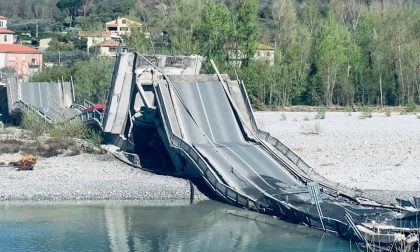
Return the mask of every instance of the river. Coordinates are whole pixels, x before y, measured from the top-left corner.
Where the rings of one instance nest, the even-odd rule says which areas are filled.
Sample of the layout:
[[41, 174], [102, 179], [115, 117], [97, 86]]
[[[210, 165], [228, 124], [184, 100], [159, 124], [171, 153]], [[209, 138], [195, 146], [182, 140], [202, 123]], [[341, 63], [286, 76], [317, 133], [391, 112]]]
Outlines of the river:
[[298, 252], [321, 251], [351, 251], [349, 241], [342, 240], [332, 234], [328, 234], [302, 226], [290, 224], [268, 216], [262, 215], [209, 200], [192, 204], [182, 201], [171, 201], [161, 202], [155, 201], [143, 202], [125, 201], [83, 202], [58, 202], [53, 203], [43, 202], [36, 203], [20, 202], [0, 202], [0, 251], [154, 251], [294, 251]]

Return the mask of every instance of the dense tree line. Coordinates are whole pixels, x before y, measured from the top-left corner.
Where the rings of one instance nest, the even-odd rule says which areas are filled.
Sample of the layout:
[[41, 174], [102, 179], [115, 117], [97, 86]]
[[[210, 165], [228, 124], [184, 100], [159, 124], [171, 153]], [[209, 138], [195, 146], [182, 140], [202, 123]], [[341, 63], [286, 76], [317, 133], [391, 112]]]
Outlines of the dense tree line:
[[[328, 1], [316, 0], [274, 0], [268, 1], [244, 0], [209, 1], [193, 0], [189, 1], [173, 0], [168, 9], [148, 12], [148, 19], [144, 20], [146, 29], [169, 32], [167, 47], [161, 48], [162, 51], [176, 54], [199, 54], [215, 60], [223, 70], [234, 76], [238, 73], [245, 81], [253, 101], [270, 106], [287, 106], [295, 104], [326, 105], [352, 105], [356, 104], [391, 105], [403, 105], [412, 100], [420, 103], [420, 9], [417, 1], [399, 1], [383, 0], [379, 1], [343, 0]], [[257, 40], [275, 46], [275, 66], [269, 66], [268, 62], [251, 61]], [[153, 41], [148, 41], [139, 34], [129, 39], [129, 44], [141, 51], [147, 52], [156, 51], [153, 47]], [[241, 68], [229, 63], [228, 53], [232, 48], [238, 57], [244, 57]], [[141, 10], [133, 16], [143, 16]], [[154, 20], [161, 18], [160, 23]]]
[[[420, 103], [420, 14], [419, 1], [403, 0], [231, 0], [97, 0], [28, 0], [10, 1], [0, 0], [0, 14], [26, 19], [43, 18], [88, 30], [103, 30], [104, 22], [119, 16], [125, 16], [143, 22], [143, 30], [134, 32], [126, 41], [129, 46], [146, 53], [199, 54], [215, 60], [220, 68], [232, 76], [244, 79], [253, 102], [272, 107], [298, 104], [319, 105], [345, 105], [362, 104], [385, 105], [403, 105], [412, 100]], [[272, 67], [266, 62], [252, 60], [257, 42], [262, 42], [275, 47], [275, 63]], [[229, 51], [244, 60], [240, 66], [228, 62]], [[206, 63], [203, 71], [212, 72], [211, 67]], [[151, 37], [145, 36], [146, 31]]]

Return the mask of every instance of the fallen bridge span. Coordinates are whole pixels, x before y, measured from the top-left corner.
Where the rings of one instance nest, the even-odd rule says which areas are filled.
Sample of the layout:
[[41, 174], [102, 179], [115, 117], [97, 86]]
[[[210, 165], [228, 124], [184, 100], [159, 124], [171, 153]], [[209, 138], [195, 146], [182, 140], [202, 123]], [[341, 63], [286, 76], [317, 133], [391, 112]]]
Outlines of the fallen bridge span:
[[[414, 203], [410, 206], [381, 204], [361, 197], [358, 193], [327, 180], [316, 173], [297, 155], [286, 146], [269, 134], [258, 129], [252, 111], [243, 83], [239, 80], [230, 80], [227, 75], [221, 75], [213, 64], [216, 74], [212, 75], [200, 75], [196, 63], [201, 58], [194, 57], [163, 58], [126, 53], [122, 53], [121, 58], [130, 58], [129, 67], [123, 65], [121, 69], [124, 69], [126, 78], [115, 76], [123, 81], [111, 85], [108, 108], [114, 111], [120, 110], [120, 105], [116, 105], [112, 102], [125, 103], [121, 111], [125, 115], [112, 115], [112, 111], [108, 111], [108, 120], [104, 120], [104, 125], [110, 124], [109, 129], [117, 127], [117, 131], [110, 131], [116, 145], [120, 146], [127, 161], [139, 166], [146, 167], [151, 164], [158, 167], [157, 172], [168, 173], [189, 178], [202, 184], [207, 192], [219, 200], [234, 205], [274, 216], [293, 223], [301, 224], [326, 231], [334, 232], [342, 237], [355, 240], [370, 248], [379, 248], [387, 250], [398, 250], [402, 248], [418, 248], [419, 230], [419, 206]], [[166, 171], [158, 169], [167, 166], [172, 167]], [[127, 96], [122, 97], [123, 90], [127, 90]], [[147, 158], [163, 162], [147, 161]], [[117, 118], [122, 118], [122, 123], [118, 123]], [[114, 98], [116, 94], [120, 94], [119, 99]], [[121, 64], [128, 64], [123, 59]]]

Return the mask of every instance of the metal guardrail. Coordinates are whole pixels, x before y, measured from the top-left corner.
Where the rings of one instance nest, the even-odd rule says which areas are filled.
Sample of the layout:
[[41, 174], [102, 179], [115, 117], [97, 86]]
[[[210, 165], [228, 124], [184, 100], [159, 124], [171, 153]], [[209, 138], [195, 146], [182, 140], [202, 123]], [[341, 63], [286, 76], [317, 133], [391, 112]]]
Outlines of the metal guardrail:
[[[247, 112], [251, 118], [251, 124], [252, 128], [256, 133], [257, 137], [267, 142], [271, 145], [293, 163], [300, 170], [298, 171], [291, 167], [287, 167], [294, 173], [299, 172], [299, 171], [309, 178], [315, 179], [328, 189], [338, 192], [338, 191], [352, 197], [356, 197], [361, 196], [356, 194], [356, 192], [344, 186], [337, 183], [333, 183], [318, 173], [301, 158], [293, 151], [279, 140], [274, 137], [269, 133], [261, 130], [257, 127], [257, 125], [253, 116], [252, 107], [248, 96], [245, 89], [243, 82], [238, 80], [241, 93], [243, 99], [244, 99]], [[300, 178], [299, 174], [297, 174]]]
[[84, 105], [76, 104], [71, 105], [83, 112], [78, 115], [74, 117], [77, 118], [84, 122], [88, 122], [90, 121], [95, 122], [100, 128], [104, 127], [102, 126], [103, 118], [103, 113], [95, 109], [95, 110], [84, 112], [83, 111], [88, 108], [93, 107], [95, 104], [87, 100], [85, 100], [84, 99], [83, 104]]
[[78, 115], [78, 118], [84, 122], [92, 121], [96, 122], [102, 129], [102, 122], [101, 122], [103, 117], [102, 113], [96, 110], [94, 110], [92, 111], [84, 112]]
[[329, 189], [338, 191], [352, 197], [356, 197], [360, 196], [354, 191], [342, 185], [337, 183], [333, 183], [318, 173], [301, 158], [293, 151], [279, 140], [272, 136], [270, 133], [257, 129], [256, 131], [259, 138], [267, 142], [280, 152], [286, 157], [294, 164], [295, 164], [298, 169], [308, 177], [315, 179], [325, 187], [329, 187]]
[[53, 122], [50, 118], [40, 111], [31, 105], [28, 104], [23, 101], [20, 100], [14, 103], [13, 104], [10, 109], [10, 114], [20, 113], [24, 113], [27, 111], [32, 111], [36, 113], [43, 119], [47, 122], [47, 123], [52, 124]]
[[234, 202], [236, 205], [241, 206], [248, 208], [252, 207], [254, 200], [251, 199], [245, 196], [223, 183], [213, 170], [206, 162], [198, 151], [180, 138], [172, 134], [171, 144], [175, 147], [183, 151], [184, 156], [189, 158], [190, 160], [194, 162], [201, 172], [203, 177], [213, 189], [217, 193], [229, 201]]
[[86, 108], [88, 108], [94, 106], [95, 104], [85, 99], [83, 102], [83, 106]]

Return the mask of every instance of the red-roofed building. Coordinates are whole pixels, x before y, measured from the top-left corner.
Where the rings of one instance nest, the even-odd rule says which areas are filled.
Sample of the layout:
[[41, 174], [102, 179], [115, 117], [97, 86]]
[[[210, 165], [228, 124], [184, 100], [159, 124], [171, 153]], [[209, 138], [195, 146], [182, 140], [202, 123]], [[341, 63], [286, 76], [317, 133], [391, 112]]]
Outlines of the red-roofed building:
[[25, 79], [29, 78], [32, 74], [38, 72], [42, 70], [43, 58], [42, 53], [38, 50], [34, 48], [18, 44], [13, 44], [13, 34], [14, 32], [7, 29], [7, 20], [4, 16], [0, 16], [0, 35], [0, 70], [8, 67], [10, 73], [10, 69], [13, 69], [17, 76], [17, 77]]
[[96, 45], [95, 47], [99, 48], [100, 55], [103, 56], [116, 56], [116, 53], [120, 44], [120, 42], [116, 40], [110, 39], [105, 41], [104, 41]]

